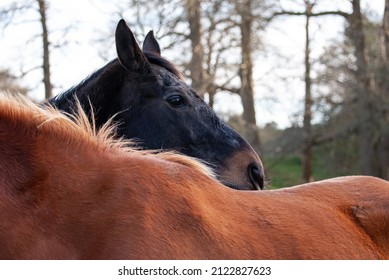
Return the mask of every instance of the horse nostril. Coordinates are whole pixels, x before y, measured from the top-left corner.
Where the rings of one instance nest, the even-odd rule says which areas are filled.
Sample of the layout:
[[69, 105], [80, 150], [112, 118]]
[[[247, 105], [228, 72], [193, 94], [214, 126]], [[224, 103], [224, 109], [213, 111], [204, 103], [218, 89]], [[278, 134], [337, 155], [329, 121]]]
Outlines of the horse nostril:
[[264, 187], [264, 177], [262, 172], [261, 171], [261, 167], [260, 167], [254, 163], [251, 163], [248, 167], [248, 175], [250, 179], [251, 184], [253, 185], [255, 189], [259, 190], [260, 189], [262, 190]]

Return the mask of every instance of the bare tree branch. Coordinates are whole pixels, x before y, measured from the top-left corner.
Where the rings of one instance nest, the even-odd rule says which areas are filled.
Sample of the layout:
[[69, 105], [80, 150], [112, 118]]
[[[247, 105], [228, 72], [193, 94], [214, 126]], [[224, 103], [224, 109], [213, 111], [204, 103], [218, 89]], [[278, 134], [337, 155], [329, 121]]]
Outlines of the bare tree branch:
[[352, 15], [350, 14], [339, 10], [337, 11], [326, 11], [314, 13], [315, 12], [302, 12], [290, 11], [282, 10], [272, 14], [270, 17], [265, 18], [265, 20], [269, 22], [273, 20], [275, 18], [279, 16], [285, 15], [298, 16], [305, 16], [314, 17], [330, 15], [338, 15], [343, 17], [347, 19]]

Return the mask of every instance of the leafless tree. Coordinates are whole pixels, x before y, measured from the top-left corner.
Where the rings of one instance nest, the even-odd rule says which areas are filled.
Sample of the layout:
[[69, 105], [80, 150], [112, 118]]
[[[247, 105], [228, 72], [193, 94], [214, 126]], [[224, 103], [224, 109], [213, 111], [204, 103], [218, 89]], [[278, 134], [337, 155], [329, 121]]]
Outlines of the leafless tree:
[[382, 43], [381, 47], [382, 69], [381, 67], [382, 74], [378, 76], [381, 77], [381, 83], [379, 82], [381, 94], [379, 100], [382, 110], [381, 127], [381, 131], [378, 142], [378, 147], [377, 156], [380, 160], [381, 173], [381, 177], [389, 181], [389, 125], [388, 127], [389, 119], [389, 78], [388, 80], [389, 72], [389, 0], [385, 0], [385, 5], [383, 18], [382, 31]]
[[309, 182], [312, 181], [312, 144], [313, 146], [312, 125], [311, 123], [312, 119], [312, 85], [311, 73], [310, 48], [310, 14], [312, 13], [312, 9], [316, 2], [311, 2], [308, 0], [304, 0], [306, 8], [305, 39], [305, 62], [304, 60], [305, 68], [305, 92], [304, 105], [303, 128], [303, 148], [302, 171], [302, 177], [305, 182]]
[[253, 43], [252, 37], [253, 31], [253, 24], [254, 16], [252, 13], [253, 0], [244, 0], [235, 2], [237, 13], [240, 18], [239, 26], [241, 38], [241, 54], [242, 58], [239, 71], [241, 84], [240, 89], [240, 94], [242, 101], [243, 109], [243, 118], [251, 130], [254, 133], [249, 141], [256, 147], [260, 147], [260, 139], [259, 134], [255, 128], [256, 126], [256, 120], [254, 96], [253, 69], [253, 59], [252, 61]]
[[36, 10], [39, 15], [39, 19], [42, 31], [40, 35], [42, 39], [42, 48], [43, 52], [42, 59], [42, 63], [41, 67], [43, 72], [43, 81], [45, 89], [45, 97], [48, 98], [52, 96], [52, 88], [50, 68], [50, 45], [48, 28], [47, 23], [47, 9], [48, 9], [46, 0], [25, 0], [23, 1], [16, 1], [12, 3], [7, 7], [2, 9], [0, 12], [2, 28], [7, 28], [16, 18], [21, 17], [27, 12], [32, 10]]
[[38, 0], [39, 7], [40, 21], [42, 29], [42, 33], [41, 35], [42, 39], [43, 53], [43, 81], [45, 89], [45, 98], [47, 99], [51, 97], [52, 95], [52, 85], [51, 81], [50, 60], [50, 53], [49, 48], [50, 44], [49, 39], [49, 32], [48, 32], [46, 16], [47, 10], [47, 4], [45, 0]]
[[185, 4], [187, 13], [187, 18], [189, 25], [189, 33], [188, 37], [191, 43], [191, 47], [192, 51], [191, 59], [189, 65], [190, 77], [192, 81], [192, 87], [202, 96], [205, 90], [204, 85], [204, 69], [203, 65], [204, 57], [204, 49], [202, 41], [203, 31], [202, 32], [201, 11], [201, 0], [186, 0]]
[[365, 34], [363, 22], [363, 17], [361, 11], [360, 0], [351, 0], [352, 12], [348, 13], [340, 10], [325, 11], [319, 12], [312, 12], [307, 13], [307, 11], [301, 12], [282, 10], [274, 13], [269, 19], [270, 20], [277, 16], [284, 15], [291, 15], [315, 17], [330, 15], [335, 15], [342, 16], [348, 22], [348, 29], [347, 33], [354, 47], [354, 56], [356, 60], [356, 69], [354, 72], [356, 83], [354, 90], [357, 95], [358, 113], [359, 117], [358, 126], [358, 130], [360, 167], [361, 173], [371, 175], [377, 175], [375, 168], [374, 160], [375, 156], [372, 145], [373, 133], [376, 123], [373, 116], [372, 96], [371, 81], [369, 73], [369, 62], [365, 42]]
[[27, 95], [28, 89], [22, 86], [18, 83], [18, 79], [7, 70], [0, 70], [0, 90], [12, 93], [16, 93], [20, 94]]

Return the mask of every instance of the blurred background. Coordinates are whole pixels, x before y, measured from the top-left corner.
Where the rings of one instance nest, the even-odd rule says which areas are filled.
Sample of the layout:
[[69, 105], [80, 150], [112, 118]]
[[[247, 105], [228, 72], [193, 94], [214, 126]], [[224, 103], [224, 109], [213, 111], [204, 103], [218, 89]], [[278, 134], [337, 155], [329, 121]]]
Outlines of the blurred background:
[[179, 66], [187, 80], [218, 114], [249, 141], [263, 159], [270, 188], [286, 187], [305, 182], [343, 175], [364, 174], [389, 179], [389, 0], [144, 0], [18, 0], [2, 0], [0, 6], [0, 89], [24, 94], [39, 102], [58, 94], [75, 85], [106, 63], [115, 58], [114, 31], [119, 18], [124, 18], [141, 44], [148, 30], [153, 30], [161, 46], [162, 55]]

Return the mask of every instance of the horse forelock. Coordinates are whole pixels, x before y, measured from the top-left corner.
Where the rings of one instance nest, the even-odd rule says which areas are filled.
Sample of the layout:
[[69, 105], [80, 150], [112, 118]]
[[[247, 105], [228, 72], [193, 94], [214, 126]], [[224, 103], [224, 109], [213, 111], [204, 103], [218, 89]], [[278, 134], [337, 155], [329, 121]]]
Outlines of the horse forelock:
[[76, 114], [64, 114], [52, 106], [48, 106], [42, 107], [27, 98], [20, 95], [11, 95], [12, 94], [0, 93], [0, 112], [2, 116], [7, 116], [11, 119], [15, 119], [22, 124], [28, 124], [34, 126], [42, 132], [46, 132], [57, 140], [60, 147], [62, 141], [68, 143], [72, 142], [78, 145], [84, 145], [86, 150], [93, 146], [99, 150], [105, 150], [112, 153], [131, 154], [142, 156], [152, 157], [189, 167], [209, 176], [214, 177], [212, 170], [205, 164], [199, 160], [178, 153], [173, 151], [166, 152], [162, 152], [150, 150], [139, 150], [132, 140], [116, 137], [116, 124], [111, 119], [98, 129], [92, 120], [92, 123], [82, 108], [78, 100], [76, 100]]

